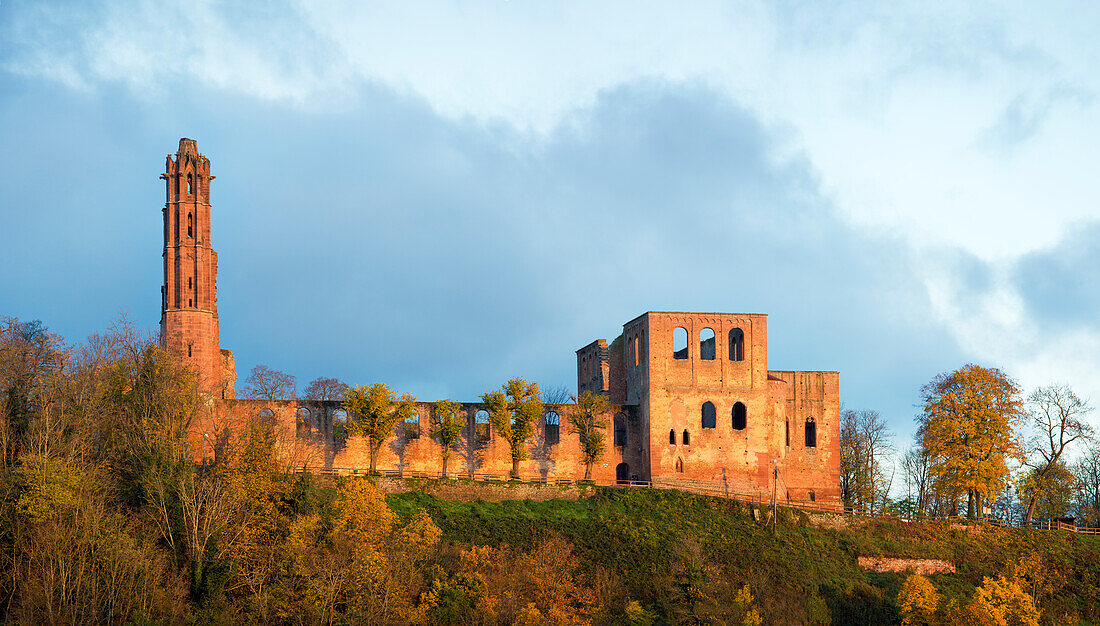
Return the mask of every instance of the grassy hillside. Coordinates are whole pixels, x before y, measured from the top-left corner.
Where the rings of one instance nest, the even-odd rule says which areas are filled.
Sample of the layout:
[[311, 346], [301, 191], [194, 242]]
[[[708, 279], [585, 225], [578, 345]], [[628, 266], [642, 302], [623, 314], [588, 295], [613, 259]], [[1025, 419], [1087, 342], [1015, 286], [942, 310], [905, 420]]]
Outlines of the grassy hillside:
[[1061, 622], [1066, 616], [1090, 623], [1100, 622], [1100, 537], [1028, 530], [970, 529], [961, 525], [857, 521], [855, 527], [819, 528], [804, 513], [780, 508], [778, 531], [774, 535], [766, 520], [754, 521], [750, 508], [731, 502], [665, 490], [596, 489], [590, 497], [574, 500], [481, 502], [443, 500], [419, 491], [387, 496], [388, 504], [403, 518], [425, 509], [442, 531], [443, 542], [458, 546], [507, 544], [524, 551], [534, 551], [548, 536], [559, 536], [572, 545], [587, 580], [612, 579], [605, 587], [606, 619], [627, 620], [615, 611], [634, 599], [655, 622], [706, 622], [709, 617], [721, 616], [737, 590], [747, 583], [765, 623], [901, 623], [896, 601], [905, 574], [867, 574], [855, 564], [859, 555], [942, 559], [955, 563], [958, 573], [929, 576], [944, 598], [965, 601], [985, 578], [1007, 573], [1014, 563], [1031, 562], [1035, 570], [1028, 579], [1045, 623]]

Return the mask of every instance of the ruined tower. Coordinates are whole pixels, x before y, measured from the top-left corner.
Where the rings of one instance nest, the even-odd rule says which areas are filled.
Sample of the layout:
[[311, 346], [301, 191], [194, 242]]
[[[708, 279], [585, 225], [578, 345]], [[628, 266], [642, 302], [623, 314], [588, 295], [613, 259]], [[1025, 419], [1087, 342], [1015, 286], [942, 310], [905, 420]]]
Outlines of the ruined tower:
[[236, 375], [232, 353], [220, 349], [217, 303], [217, 254], [211, 247], [211, 215], [210, 192], [210, 160], [198, 153], [195, 140], [181, 137], [177, 153], [166, 157], [166, 171], [160, 177], [166, 181], [166, 202], [163, 210], [164, 224], [164, 280], [162, 287], [161, 343], [168, 353], [191, 365], [198, 374], [202, 390], [217, 397], [233, 398]]

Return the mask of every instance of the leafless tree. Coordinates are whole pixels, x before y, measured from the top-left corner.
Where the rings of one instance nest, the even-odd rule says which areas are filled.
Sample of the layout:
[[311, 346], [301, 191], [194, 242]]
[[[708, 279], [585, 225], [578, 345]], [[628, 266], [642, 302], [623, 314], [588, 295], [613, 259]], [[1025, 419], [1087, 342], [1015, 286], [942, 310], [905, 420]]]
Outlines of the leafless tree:
[[[1095, 435], [1094, 428], [1083, 420], [1092, 410], [1088, 402], [1078, 397], [1067, 384], [1055, 384], [1036, 389], [1028, 398], [1029, 411], [1035, 432], [1029, 447], [1027, 465], [1034, 469], [1034, 478], [1041, 484], [1046, 475], [1055, 468], [1069, 446], [1077, 441], [1091, 441]], [[1029, 499], [1025, 521], [1030, 522], [1034, 514], [1038, 493], [1033, 493]]]
[[342, 400], [345, 392], [350, 388], [347, 384], [335, 378], [319, 377], [310, 382], [305, 391], [304, 399], [312, 401], [335, 401]]
[[245, 394], [247, 398], [273, 402], [283, 400], [294, 400], [296, 396], [296, 382], [295, 377], [280, 371], [271, 369], [264, 365], [257, 365], [252, 370], [246, 381]]
[[1100, 524], [1100, 443], [1093, 443], [1074, 465], [1073, 470], [1076, 480], [1077, 514], [1090, 524], [1095, 525]]
[[873, 507], [887, 498], [892, 476], [886, 474], [889, 456], [893, 449], [893, 434], [878, 411], [870, 410], [847, 410], [842, 413], [841, 426], [841, 456], [842, 494], [849, 505]]
[[572, 402], [572, 397], [567, 386], [561, 385], [547, 388], [543, 393], [543, 400], [544, 404], [566, 404]]

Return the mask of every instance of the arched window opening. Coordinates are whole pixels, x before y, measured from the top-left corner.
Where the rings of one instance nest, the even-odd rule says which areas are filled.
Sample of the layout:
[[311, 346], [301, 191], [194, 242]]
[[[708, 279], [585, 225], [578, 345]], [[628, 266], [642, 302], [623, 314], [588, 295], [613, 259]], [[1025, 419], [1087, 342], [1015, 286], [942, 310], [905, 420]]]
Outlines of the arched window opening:
[[191, 213], [188, 213], [187, 220], [187, 238], [193, 238], [193, 217]]
[[700, 360], [714, 360], [716, 357], [716, 347], [715, 332], [709, 328], [704, 328], [700, 333]]
[[670, 429], [669, 438], [669, 444], [672, 445], [676, 445], [676, 434], [674, 429]]
[[405, 436], [406, 440], [413, 440], [418, 439], [420, 435], [419, 412], [415, 409], [411, 415], [404, 420]]
[[814, 502], [816, 501], [815, 492], [811, 490], [808, 493], [808, 498], [810, 502]]
[[311, 412], [308, 408], [304, 407], [299, 407], [296, 413], [297, 417], [300, 422], [308, 422], [311, 417]]
[[734, 361], [744, 361], [744, 333], [740, 328], [736, 328], [729, 331], [729, 360]]
[[682, 443], [685, 447], [690, 445], [690, 435], [689, 430], [685, 429], [682, 434]]
[[311, 430], [311, 413], [309, 409], [304, 407], [299, 407], [296, 412], [296, 429], [298, 435], [308, 435]]
[[490, 437], [490, 418], [489, 414], [486, 410], [482, 409], [477, 411], [474, 417], [474, 427], [476, 438], [482, 442], [487, 442]]
[[701, 409], [702, 419], [702, 428], [707, 429], [712, 429], [716, 427], [716, 410], [714, 404], [708, 401], [703, 404]]
[[193, 194], [193, 176], [189, 173], [187, 176], [187, 194]]
[[261, 424], [266, 426], [270, 426], [274, 425], [275, 421], [275, 413], [272, 409], [268, 408], [264, 408], [258, 413], [260, 420]]
[[334, 422], [342, 424], [347, 424], [348, 418], [346, 411], [342, 409], [339, 409], [334, 412]]
[[734, 404], [732, 411], [732, 428], [735, 430], [744, 430], [747, 426], [747, 410], [745, 405], [741, 401]]
[[684, 466], [682, 458], [677, 457], [675, 464], [675, 471], [678, 473], [684, 473]]
[[547, 445], [555, 445], [559, 443], [559, 433], [560, 419], [558, 414], [553, 411], [548, 411], [545, 416], [545, 439]]
[[627, 439], [627, 430], [625, 416], [621, 413], [615, 415], [614, 420], [614, 446], [625, 446]]
[[677, 360], [685, 360], [689, 358], [688, 338], [688, 334], [686, 329], [682, 327], [677, 327], [673, 333], [673, 357]]
[[635, 336], [632, 341], [632, 357], [634, 366], [638, 366], [640, 363], [640, 342], [639, 337]]
[[806, 421], [805, 426], [805, 447], [816, 447], [816, 424], [813, 417], [809, 417]]
[[624, 462], [617, 465], [616, 468], [616, 481], [620, 484], [626, 484], [630, 482], [629, 465]]

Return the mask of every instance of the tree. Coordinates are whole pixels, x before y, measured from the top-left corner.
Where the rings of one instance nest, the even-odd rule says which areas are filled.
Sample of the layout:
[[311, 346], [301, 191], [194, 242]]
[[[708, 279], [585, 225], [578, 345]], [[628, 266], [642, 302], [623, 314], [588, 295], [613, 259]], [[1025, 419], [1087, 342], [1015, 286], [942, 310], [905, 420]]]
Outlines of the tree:
[[956, 371], [939, 375], [922, 387], [923, 413], [917, 417], [920, 424], [918, 434], [921, 444], [930, 456], [932, 474], [940, 479], [953, 497], [966, 493], [969, 518], [974, 519], [979, 499], [997, 492], [1009, 476], [1007, 460], [1022, 458], [1022, 447], [1014, 432], [1025, 416], [1018, 385], [1000, 370], [969, 364]]
[[61, 339], [50, 333], [41, 321], [20, 322], [17, 318], [0, 318], [0, 443], [3, 447], [4, 460], [10, 465], [22, 449], [27, 431], [38, 407], [40, 393], [46, 383], [48, 371], [58, 368], [64, 356]]
[[585, 471], [584, 480], [590, 480], [592, 465], [599, 462], [606, 448], [606, 435], [604, 431], [607, 423], [606, 415], [610, 410], [610, 406], [605, 396], [586, 391], [572, 398], [574, 405], [570, 407], [568, 417], [570, 424], [570, 432], [579, 436], [581, 449], [582, 459], [585, 464]]
[[904, 454], [901, 459], [901, 467], [906, 486], [907, 496], [912, 502], [916, 513], [922, 515], [927, 514], [932, 481], [930, 474], [930, 460], [925, 450], [919, 445], [913, 447]]
[[885, 474], [885, 468], [888, 455], [892, 448], [891, 441], [893, 436], [880, 414], [872, 410], [845, 410], [841, 416], [841, 434], [840, 439], [841, 461], [841, 482], [842, 498], [847, 505], [860, 508], [873, 507], [880, 498], [884, 499], [889, 490]]
[[375, 472], [377, 453], [383, 443], [393, 435], [395, 424], [411, 417], [416, 399], [413, 395], [406, 393], [399, 398], [394, 390], [383, 383], [374, 383], [368, 387], [364, 386], [349, 388], [344, 395], [343, 405], [349, 416], [349, 432], [353, 435], [366, 437], [369, 443], [370, 455], [370, 472]]
[[1032, 469], [1019, 484], [1017, 492], [1022, 505], [1027, 507], [1026, 521], [1030, 522], [1036, 510], [1042, 518], [1049, 519], [1063, 516], [1073, 507], [1074, 497], [1075, 477], [1060, 460], [1049, 466], [1041, 465]]
[[349, 387], [346, 383], [334, 378], [319, 377], [310, 382], [305, 391], [304, 399], [312, 401], [332, 401], [341, 400]]
[[504, 384], [501, 389], [482, 394], [482, 401], [490, 415], [490, 423], [499, 435], [509, 443], [512, 462], [511, 477], [519, 477], [519, 463], [527, 457], [526, 441], [534, 433], [534, 424], [542, 416], [543, 406], [537, 383], [530, 383], [517, 377]]
[[447, 475], [449, 458], [453, 450], [453, 446], [460, 441], [464, 421], [457, 416], [461, 405], [448, 399], [436, 401], [433, 413], [435, 418], [436, 426], [435, 436], [441, 447], [442, 472], [443, 476]]
[[1076, 492], [1076, 506], [1077, 514], [1089, 524], [1095, 525], [1100, 524], [1100, 443], [1093, 443], [1072, 467], [1076, 480], [1075, 488]]
[[283, 400], [294, 400], [296, 396], [296, 384], [295, 377], [280, 371], [271, 369], [264, 365], [257, 365], [251, 371], [249, 376], [246, 380], [245, 394], [247, 398], [273, 402]]
[[899, 593], [897, 603], [903, 617], [902, 626], [927, 626], [934, 623], [934, 618], [939, 602], [939, 595], [935, 588], [927, 578], [918, 574], [910, 574], [905, 580]]
[[[1064, 483], [1065, 476], [1047, 478], [1050, 472], [1069, 474], [1060, 458], [1073, 442], [1093, 440], [1094, 428], [1082, 419], [1093, 410], [1088, 403], [1077, 396], [1069, 386], [1062, 384], [1037, 388], [1028, 398], [1030, 413], [1036, 432], [1029, 450], [1031, 460], [1027, 464], [1032, 467], [1031, 479], [1025, 521], [1030, 522], [1034, 514], [1037, 502], [1047, 492], [1041, 491], [1043, 487], [1055, 487]], [[1048, 494], [1049, 501], [1054, 494]]]

